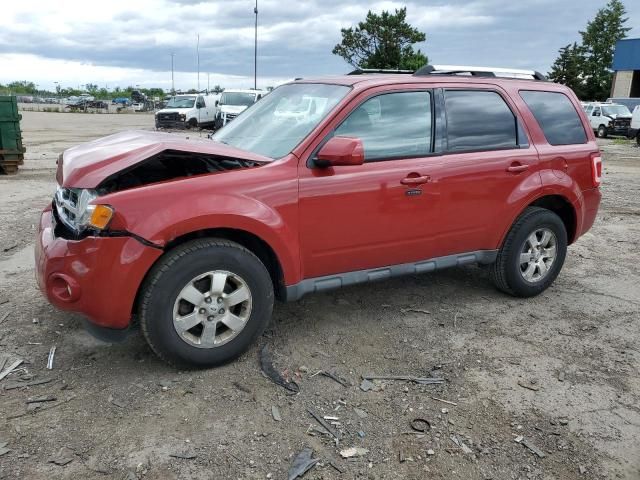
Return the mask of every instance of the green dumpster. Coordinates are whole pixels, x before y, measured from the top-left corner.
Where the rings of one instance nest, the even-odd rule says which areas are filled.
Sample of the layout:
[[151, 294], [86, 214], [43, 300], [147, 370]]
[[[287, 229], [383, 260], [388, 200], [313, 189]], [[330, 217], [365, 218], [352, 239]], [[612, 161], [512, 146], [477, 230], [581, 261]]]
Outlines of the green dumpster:
[[0, 173], [5, 174], [12, 174], [17, 173], [18, 167], [23, 164], [25, 150], [22, 144], [22, 140], [20, 126], [21, 115], [18, 113], [16, 96], [0, 96]]

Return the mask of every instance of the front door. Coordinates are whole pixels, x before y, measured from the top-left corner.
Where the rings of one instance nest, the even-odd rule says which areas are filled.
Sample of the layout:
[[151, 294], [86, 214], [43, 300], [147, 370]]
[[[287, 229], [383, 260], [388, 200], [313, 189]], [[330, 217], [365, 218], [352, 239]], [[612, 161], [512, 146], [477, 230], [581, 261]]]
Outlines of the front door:
[[303, 277], [308, 278], [410, 262], [431, 257], [434, 252], [430, 238], [430, 219], [433, 213], [431, 200], [428, 194], [431, 164], [439, 161], [433, 157], [433, 92], [423, 91], [399, 91], [375, 95], [361, 101], [335, 130], [333, 135], [359, 138], [363, 141], [365, 152], [364, 165], [327, 168], [318, 168], [303, 160], [299, 167], [299, 203]]

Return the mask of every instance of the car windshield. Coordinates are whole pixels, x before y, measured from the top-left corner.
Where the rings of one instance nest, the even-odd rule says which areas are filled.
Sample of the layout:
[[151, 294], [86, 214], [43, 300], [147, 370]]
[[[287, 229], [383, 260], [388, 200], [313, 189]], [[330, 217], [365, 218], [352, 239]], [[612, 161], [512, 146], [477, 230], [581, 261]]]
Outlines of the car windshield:
[[168, 102], [165, 108], [193, 108], [196, 97], [194, 96], [184, 96], [182, 97], [172, 97]]
[[220, 104], [224, 105], [243, 106], [248, 106], [252, 105], [255, 101], [256, 94], [252, 93], [232, 92], [223, 92], [220, 100]]
[[614, 115], [631, 116], [631, 113], [627, 107], [623, 105], [612, 105], [608, 106], [603, 106], [602, 108], [605, 115], [609, 116]]
[[220, 130], [213, 136], [214, 140], [245, 150], [273, 158], [280, 158], [291, 152], [328, 114], [349, 91], [349, 87], [338, 85], [324, 84], [300, 83], [281, 86], [248, 109], [243, 114]]

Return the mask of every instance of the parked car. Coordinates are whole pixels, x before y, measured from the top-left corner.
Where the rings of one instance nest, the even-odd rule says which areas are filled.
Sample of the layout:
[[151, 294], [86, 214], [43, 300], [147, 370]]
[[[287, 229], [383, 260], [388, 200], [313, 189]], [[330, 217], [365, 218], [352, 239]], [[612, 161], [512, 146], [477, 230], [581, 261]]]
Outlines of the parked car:
[[630, 126], [628, 133], [628, 137], [631, 139], [635, 138], [639, 147], [640, 145], [640, 104], [634, 109]]
[[221, 128], [268, 93], [267, 91], [258, 90], [225, 89], [221, 95], [218, 104], [219, 109], [215, 121], [215, 129]]
[[208, 95], [191, 94], [187, 95], [176, 95], [170, 98], [165, 107], [155, 113], [155, 124], [156, 128], [194, 128], [199, 127], [204, 128], [213, 126], [218, 110], [217, 103], [220, 96], [214, 95]]
[[627, 136], [631, 120], [631, 113], [626, 106], [618, 104], [608, 103], [592, 102], [587, 107], [585, 111], [589, 119], [590, 125], [600, 138], [605, 138], [610, 135]]
[[[59, 158], [56, 177], [59, 186], [52, 202], [41, 215], [35, 252], [38, 284], [51, 303], [61, 309], [83, 313], [93, 334], [112, 339], [125, 335], [135, 317], [152, 349], [164, 360], [179, 366], [215, 366], [239, 356], [260, 335], [270, 319], [275, 298], [291, 301], [313, 292], [469, 264], [484, 265], [499, 290], [518, 297], [534, 297], [550, 287], [560, 272], [569, 246], [592, 227], [600, 204], [601, 156], [591, 128], [576, 96], [565, 86], [542, 81], [493, 77], [466, 67], [452, 72], [422, 69], [412, 75], [356, 75], [300, 80], [279, 87], [213, 136], [213, 141], [145, 131], [122, 132], [68, 149]], [[281, 115], [286, 110], [307, 112], [305, 116]], [[318, 105], [314, 113], [304, 105], [309, 98]]]
[[116, 105], [120, 105], [126, 107], [130, 105], [131, 104], [131, 100], [129, 98], [125, 97], [117, 97], [113, 99], [112, 100], [112, 104]]

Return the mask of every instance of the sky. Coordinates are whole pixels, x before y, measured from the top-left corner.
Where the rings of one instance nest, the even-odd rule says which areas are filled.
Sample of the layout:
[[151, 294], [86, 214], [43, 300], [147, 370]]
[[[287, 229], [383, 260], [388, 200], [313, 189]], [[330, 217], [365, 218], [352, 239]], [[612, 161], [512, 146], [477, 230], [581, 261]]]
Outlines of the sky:
[[[171, 53], [174, 53], [175, 89], [198, 88], [196, 45], [199, 33], [200, 89], [219, 84], [226, 88], [253, 87], [254, 33], [254, 0], [66, 0], [62, 2], [47, 0], [3, 1], [0, 37], [0, 84], [22, 79], [32, 81], [42, 89], [53, 89], [56, 81], [63, 87], [77, 87], [90, 83], [109, 88], [129, 86], [171, 88]], [[426, 33], [426, 41], [417, 45], [429, 58], [430, 63], [525, 68], [548, 72], [560, 47], [580, 39], [579, 32], [607, 0], [410, 0], [405, 2], [360, 0], [258, 0], [258, 88], [277, 85], [293, 78], [347, 73], [352, 68], [341, 58], [330, 53], [341, 38], [340, 29], [354, 25], [365, 17], [369, 9], [378, 12], [407, 6], [409, 23]], [[629, 37], [640, 37], [640, 0], [624, 0], [628, 14]]]

